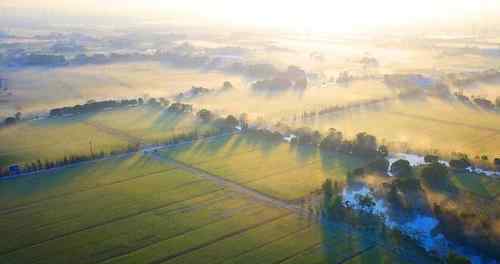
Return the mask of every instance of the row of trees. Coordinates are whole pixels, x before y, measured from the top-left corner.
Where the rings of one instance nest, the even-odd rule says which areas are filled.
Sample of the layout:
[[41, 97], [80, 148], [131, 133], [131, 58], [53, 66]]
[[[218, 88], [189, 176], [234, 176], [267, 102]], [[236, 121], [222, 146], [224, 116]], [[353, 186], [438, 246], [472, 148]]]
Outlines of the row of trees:
[[241, 130], [246, 130], [248, 127], [248, 118], [246, 114], [242, 114], [238, 120], [234, 115], [229, 115], [225, 117], [220, 117], [213, 113], [209, 110], [205, 109], [200, 109], [196, 114], [197, 118], [204, 123], [211, 123], [217, 128], [223, 130], [232, 130], [239, 126], [240, 126]]
[[387, 147], [383, 145], [378, 145], [376, 137], [372, 135], [362, 132], [357, 134], [354, 139], [346, 139], [341, 132], [331, 128], [324, 137], [318, 130], [313, 130], [307, 127], [301, 128], [289, 131], [295, 136], [291, 141], [292, 144], [305, 145], [311, 145], [316, 146], [323, 150], [340, 152], [374, 158], [379, 157], [384, 157], [388, 155]]
[[[54, 160], [49, 160], [43, 161], [39, 160], [21, 165], [20, 168], [19, 173], [28, 173], [65, 166], [81, 162], [94, 160], [103, 158], [107, 156], [111, 156], [128, 153], [131, 153], [139, 151], [141, 146], [139, 143], [135, 145], [129, 145], [125, 148], [121, 148], [113, 150], [108, 153], [103, 152], [86, 154], [77, 154], [63, 157], [62, 159]], [[195, 130], [188, 132], [178, 134], [163, 142], [163, 144], [170, 145], [195, 140], [212, 136], [215, 136], [233, 129], [235, 122], [239, 122], [233, 117], [229, 116], [220, 120], [224, 123], [212, 130]], [[8, 169], [0, 167], [0, 176], [12, 176]]]
[[[200, 118], [202, 122], [209, 122], [216, 128], [211, 130], [205, 130], [201, 131], [197, 129], [187, 132], [178, 134], [163, 142], [163, 144], [175, 144], [183, 142], [196, 140], [202, 138], [218, 135], [229, 131], [233, 131], [235, 127], [240, 126], [244, 129], [248, 128], [248, 118], [246, 114], [242, 114], [239, 120], [235, 117], [231, 115], [224, 117], [220, 117], [205, 109], [202, 109], [195, 114]], [[59, 160], [47, 161], [42, 162], [41, 160], [21, 165], [18, 173], [27, 173], [64, 166], [84, 161], [88, 161], [125, 153], [135, 152], [140, 149], [140, 144], [132, 146], [131, 144], [127, 148], [114, 150], [107, 154], [103, 152], [96, 154], [91, 153], [87, 155], [83, 154], [67, 156]], [[180, 103], [172, 103], [167, 109], [167, 111], [177, 114], [191, 113], [193, 108], [192, 105]], [[87, 103], [84, 109], [90, 109], [87, 111], [97, 111], [115, 104], [118, 101], [104, 101], [102, 102], [91, 102]], [[159, 100], [153, 99], [149, 99], [147, 104], [158, 105], [166, 105], [169, 103]], [[0, 167], [0, 176], [10, 176], [9, 170]], [[133, 99], [132, 104], [140, 101]], [[130, 105], [126, 103], [125, 105]]]
[[391, 100], [391, 98], [382, 98], [380, 99], [374, 99], [368, 100], [361, 102], [357, 102], [346, 105], [338, 106], [340, 105], [330, 106], [326, 106], [314, 111], [305, 111], [299, 114], [294, 115], [292, 118], [293, 121], [310, 119], [319, 116], [326, 115], [340, 112], [350, 110], [359, 109], [363, 107], [368, 107], [372, 106]]
[[472, 105], [474, 104], [484, 109], [489, 110], [500, 110], [500, 97], [497, 97], [495, 101], [492, 101], [486, 98], [480, 97], [476, 97], [472, 96], [472, 98], [469, 97], [460, 93], [456, 93], [455, 95], [458, 100], [466, 104]]
[[[19, 169], [18, 173], [30, 173], [42, 170], [46, 170], [78, 163], [92, 160], [101, 159], [109, 155], [115, 155], [135, 152], [139, 150], [140, 146], [139, 144], [135, 145], [130, 145], [125, 148], [120, 149], [116, 149], [107, 154], [102, 151], [98, 153], [80, 154], [75, 154], [62, 157], [64, 158], [53, 160], [47, 160], [43, 161], [39, 159], [35, 161], [21, 165]], [[0, 167], [0, 176], [13, 176], [10, 171], [4, 168]]]
[[[97, 112], [107, 109], [124, 107], [142, 105], [146, 104], [152, 106], [158, 106], [169, 107], [170, 102], [164, 98], [151, 98], [145, 103], [143, 98], [138, 98], [136, 99], [110, 100], [100, 101], [90, 100], [86, 103], [82, 105], [78, 104], [73, 106], [58, 108], [51, 109], [49, 113], [50, 117], [54, 117], [68, 115], [72, 115]], [[172, 104], [172, 106], [176, 104]]]

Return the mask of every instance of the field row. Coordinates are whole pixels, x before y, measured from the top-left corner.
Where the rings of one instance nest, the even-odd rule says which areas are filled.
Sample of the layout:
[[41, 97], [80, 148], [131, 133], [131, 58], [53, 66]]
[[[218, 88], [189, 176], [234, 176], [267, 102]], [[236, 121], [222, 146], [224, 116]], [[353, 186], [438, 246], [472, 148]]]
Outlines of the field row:
[[199, 142], [193, 145], [172, 150], [167, 150], [160, 154], [165, 156], [199, 168], [210, 173], [259, 191], [285, 200], [295, 200], [319, 189], [322, 183], [328, 178], [341, 183], [346, 183], [348, 172], [354, 169], [365, 165], [368, 161], [364, 159], [339, 153], [331, 154], [320, 152], [316, 148], [291, 146], [287, 143], [270, 142], [252, 135], [235, 135], [230, 137], [216, 141], [208, 142]]
[[121, 109], [93, 114], [86, 114], [71, 117], [35, 120], [21, 123], [14, 126], [0, 128], [0, 166], [6, 166], [16, 163], [20, 163], [51, 160], [62, 160], [65, 156], [76, 155], [88, 155], [102, 151], [108, 153], [113, 150], [119, 150], [138, 143], [162, 143], [180, 134], [188, 133], [193, 131], [206, 132], [213, 130], [212, 124], [200, 124], [193, 115], [180, 115], [164, 111], [160, 109], [145, 106], [128, 109]]
[[390, 262], [404, 263], [404, 260], [376, 244], [371, 237], [345, 231], [340, 228], [329, 228], [284, 209], [274, 208], [223, 188], [209, 181], [141, 156], [102, 161], [60, 171], [40, 177], [21, 178], [0, 183], [2, 206], [0, 213], [0, 230], [2, 237], [0, 244], [0, 263], [263, 263], [384, 263]]
[[[201, 141], [192, 145], [163, 151], [161, 155], [171, 158], [264, 193], [286, 200], [294, 200], [302, 197], [319, 188], [325, 179], [329, 178], [340, 183], [348, 182], [347, 176], [349, 171], [366, 165], [368, 160], [340, 153], [325, 153], [311, 147], [293, 146], [287, 143], [271, 142], [248, 133], [247, 135], [236, 135], [214, 141]], [[460, 190], [486, 198], [494, 198], [500, 194], [500, 181], [490, 177], [467, 173], [453, 173], [451, 177], [451, 184]]]

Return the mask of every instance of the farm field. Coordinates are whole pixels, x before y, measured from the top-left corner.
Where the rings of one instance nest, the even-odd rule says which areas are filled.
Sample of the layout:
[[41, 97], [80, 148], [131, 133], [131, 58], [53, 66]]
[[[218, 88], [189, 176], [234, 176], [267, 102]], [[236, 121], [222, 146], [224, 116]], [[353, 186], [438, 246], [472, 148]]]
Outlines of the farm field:
[[294, 263], [310, 263], [309, 258], [327, 263], [337, 263], [343, 260], [356, 260], [358, 255], [372, 254], [365, 259], [355, 263], [374, 263], [366, 261], [391, 259], [404, 264], [403, 260], [359, 233], [348, 234], [337, 228], [324, 228], [320, 224], [287, 210], [265, 204], [218, 185], [213, 182], [172, 167], [166, 163], [140, 155], [99, 161], [94, 163], [80, 165], [55, 172], [0, 182], [0, 230], [2, 237], [0, 244], [0, 263], [247, 263]]
[[244, 86], [244, 82], [240, 77], [228, 74], [195, 70], [173, 68], [158, 62], [139, 62], [137, 63], [121, 63], [106, 65], [91, 65], [75, 67], [51, 68], [32, 68], [6, 71], [3, 77], [9, 80], [9, 90], [14, 94], [10, 100], [13, 108], [6, 113], [12, 115], [16, 110], [15, 106], [20, 107], [22, 112], [43, 111], [55, 107], [78, 104], [91, 99], [98, 100], [107, 99], [118, 96], [126, 98], [148, 96], [158, 97], [173, 96], [194, 86], [202, 86], [208, 88], [219, 88], [224, 81], [229, 81], [238, 88]]
[[247, 134], [245, 135], [237, 135], [214, 141], [206, 141], [198, 142], [190, 146], [178, 148], [161, 153], [162, 156], [174, 159], [258, 191], [285, 200], [296, 200], [319, 189], [327, 177], [342, 184], [347, 182], [347, 172], [364, 165], [369, 161], [363, 159], [338, 153], [334, 154], [328, 154], [321, 152], [314, 148], [292, 146], [288, 143], [270, 142], [255, 135]]
[[195, 115], [188, 114], [182, 115], [167, 112], [162, 108], [158, 108], [145, 106], [127, 109], [103, 112], [89, 117], [86, 122], [96, 126], [103, 126], [117, 131], [121, 134], [124, 134], [131, 138], [144, 143], [160, 143], [165, 141], [177, 134], [184, 133], [188, 133], [193, 131], [206, 132], [214, 129], [210, 124], [203, 124], [199, 122]]
[[380, 142], [384, 142], [397, 151], [411, 150], [424, 153], [436, 149], [442, 156], [447, 157], [453, 152], [460, 152], [467, 153], [472, 159], [477, 155], [486, 155], [493, 157], [499, 155], [500, 143], [500, 115], [466, 106], [459, 103], [447, 102], [436, 99], [429, 99], [423, 102], [401, 101], [358, 111], [351, 111], [323, 116], [315, 120], [309, 120], [302, 124], [295, 124], [296, 126], [307, 125], [326, 133], [330, 127], [342, 131], [347, 137], [353, 137], [356, 133], [365, 132], [375, 135]]
[[56, 160], [61, 159], [65, 156], [82, 154], [89, 155], [90, 151], [89, 141], [92, 141], [93, 149], [95, 153], [102, 151], [108, 152], [114, 149], [126, 148], [128, 144], [126, 140], [116, 137], [84, 123], [79, 120], [62, 118], [60, 119], [48, 119], [29, 121], [21, 123], [15, 126], [5, 127], [0, 128], [0, 166], [5, 166], [15, 163], [22, 163], [33, 162], [39, 159], [43, 162], [46, 160]]
[[149, 144], [158, 143], [163, 143], [173, 136], [194, 131], [207, 132], [214, 128], [209, 124], [200, 124], [193, 115], [180, 115], [166, 112], [163, 108], [156, 108], [144, 106], [139, 107], [100, 112], [95, 114], [84, 114], [72, 117], [52, 118], [23, 122], [15, 126], [5, 127], [0, 128], [0, 166], [7, 166], [14, 163], [34, 162], [39, 159], [43, 162], [47, 160], [58, 160], [70, 155], [90, 154], [90, 142], [92, 142], [92, 152], [97, 153], [102, 151], [108, 153], [113, 150], [123, 149], [130, 145], [141, 143]]
[[486, 198], [493, 198], [497, 197], [500, 193], [500, 180], [486, 176], [481, 176], [476, 174], [468, 173], [454, 173], [451, 178], [451, 183], [458, 189], [473, 193]]

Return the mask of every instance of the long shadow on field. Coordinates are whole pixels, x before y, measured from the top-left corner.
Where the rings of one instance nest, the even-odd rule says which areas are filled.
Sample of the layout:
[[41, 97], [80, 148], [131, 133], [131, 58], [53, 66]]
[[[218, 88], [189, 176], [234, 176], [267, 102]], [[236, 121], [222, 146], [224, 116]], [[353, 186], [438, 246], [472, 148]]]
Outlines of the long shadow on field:
[[263, 154], [269, 154], [275, 149], [284, 143], [280, 141], [272, 140], [263, 137], [263, 136], [257, 134], [251, 133], [247, 133], [249, 134], [244, 135], [245, 143], [260, 150]]
[[348, 224], [337, 220], [329, 219], [323, 219], [320, 224], [322, 229], [322, 245], [323, 245], [321, 254], [323, 254], [328, 263], [342, 263], [347, 261], [360, 255], [374, 247], [375, 243], [373, 237], [363, 235], [360, 231], [353, 228]]
[[[223, 138], [212, 139], [208, 140], [204, 139], [196, 141], [192, 144], [182, 146], [174, 151], [182, 153], [189, 153], [189, 156], [199, 157], [196, 160], [201, 161], [209, 159], [214, 155], [218, 153], [234, 140], [237, 139], [238, 135], [231, 135], [233, 136], [221, 137]], [[175, 154], [173, 157], [175, 158]], [[204, 157], [200, 159], [200, 157]], [[168, 156], [168, 150], [167, 153]]]
[[[0, 200], [6, 201], [0, 207], [0, 209], [12, 208], [17, 206], [30, 204], [34, 202], [42, 202], [47, 199], [56, 198], [62, 196], [67, 196], [72, 194], [122, 181], [139, 175], [154, 161], [142, 155], [117, 157], [110, 160], [93, 162], [89, 164], [79, 164], [53, 172], [43, 172], [37, 175], [19, 178], [7, 181], [0, 182]], [[150, 169], [144, 172], [150, 172]]]
[[342, 153], [336, 152], [320, 151], [321, 167], [325, 175], [327, 175], [331, 177], [333, 181], [337, 181], [341, 182], [344, 181], [349, 180], [347, 176], [349, 172], [357, 168], [363, 167], [368, 161], [368, 160], [351, 155], [347, 155]]
[[[91, 112], [82, 114], [78, 114], [70, 116], [65, 117], [47, 118], [30, 121], [29, 122], [30, 125], [38, 127], [58, 127], [62, 125], [72, 125], [80, 123], [85, 122], [100, 114], [110, 113], [107, 111], [99, 111], [97, 112]], [[114, 111], [122, 111], [122, 109], [118, 109]]]
[[319, 152], [317, 148], [312, 146], [296, 146], [292, 145], [292, 150], [294, 150], [296, 155], [296, 158], [298, 162], [303, 164], [316, 159], [317, 156]]
[[150, 128], [156, 130], [161, 130], [174, 129], [178, 128], [178, 125], [189, 118], [189, 115], [181, 114], [177, 114], [169, 112], [166, 110], [160, 110], [153, 113], [151, 113], [156, 115], [154, 120], [152, 122]]

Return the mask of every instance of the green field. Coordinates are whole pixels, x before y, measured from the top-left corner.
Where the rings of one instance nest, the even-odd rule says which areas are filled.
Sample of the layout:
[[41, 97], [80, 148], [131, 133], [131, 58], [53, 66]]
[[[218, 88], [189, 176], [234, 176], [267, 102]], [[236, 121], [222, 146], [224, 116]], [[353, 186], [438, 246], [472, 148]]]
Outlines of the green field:
[[355, 263], [385, 263], [389, 258], [399, 264], [405, 261], [384, 248], [376, 245], [373, 240], [358, 233], [348, 234], [337, 228], [325, 228], [288, 210], [273, 207], [217, 185], [213, 182], [174, 168], [162, 162], [139, 155], [109, 159], [30, 177], [0, 181], [0, 231], [2, 235], [0, 242], [0, 263], [210, 263], [337, 263], [347, 259]]
[[[435, 188], [431, 191], [441, 193], [446, 195], [450, 195], [456, 191], [472, 195], [480, 198], [493, 199], [497, 198], [500, 194], [500, 179], [492, 177], [475, 173], [455, 171], [450, 169], [448, 173], [449, 177], [449, 188], [445, 188], [441, 189]], [[422, 170], [424, 166], [419, 166], [415, 168], [414, 173], [416, 175], [420, 175]]]
[[0, 128], [0, 167], [14, 163], [34, 162], [38, 159], [43, 161], [48, 160], [56, 160], [61, 159], [65, 156], [82, 154], [86, 155], [90, 155], [90, 147], [89, 142], [92, 141], [93, 147], [96, 152], [103, 151], [108, 152], [114, 149], [127, 147], [128, 142], [124, 139], [114, 136], [83, 123], [79, 120], [64, 119], [48, 119], [24, 122], [13, 126]]
[[286, 143], [268, 141], [256, 135], [248, 134], [246, 135], [236, 135], [213, 141], [203, 141], [189, 146], [166, 151], [162, 155], [182, 162], [237, 183], [281, 199], [288, 200], [298, 199], [314, 191], [318, 190], [327, 177], [342, 184], [347, 181], [347, 172], [365, 165], [368, 161], [363, 159], [338, 153], [332, 154], [323, 153], [312, 147], [296, 147]]
[[144, 106], [124, 110], [103, 112], [90, 117], [85, 121], [93, 125], [106, 127], [115, 131], [119, 134], [125, 135], [131, 139], [136, 139], [145, 143], [161, 143], [178, 134], [191, 132], [195, 130], [202, 132], [213, 130], [213, 127], [209, 124], [201, 124], [194, 115], [188, 114], [181, 115], [167, 112], [162, 108], [157, 108]]
[[317, 119], [295, 124], [295, 126], [308, 126], [326, 133], [331, 127], [343, 132], [346, 137], [353, 137], [360, 132], [366, 132], [375, 136], [382, 142], [391, 147], [393, 152], [410, 150], [423, 153], [431, 151], [437, 151], [443, 157], [449, 158], [452, 152], [462, 152], [468, 154], [471, 159], [478, 155], [488, 155], [491, 160], [499, 155], [500, 145], [500, 115], [494, 112], [484, 111], [478, 108], [469, 107], [459, 103], [430, 98], [425, 100], [405, 101], [398, 101], [358, 111], [347, 111], [331, 115], [326, 115]]
[[486, 176], [479, 175], [470, 173], [454, 173], [451, 177], [451, 182], [456, 188], [487, 198], [493, 198], [497, 197], [500, 193], [500, 180]]
[[203, 125], [199, 123], [193, 115], [180, 115], [167, 112], [162, 108], [154, 108], [146, 106], [100, 112], [96, 114], [84, 114], [72, 117], [52, 118], [23, 122], [14, 126], [0, 128], [0, 166], [5, 166], [15, 163], [33, 162], [39, 159], [43, 162], [47, 160], [59, 160], [70, 155], [90, 155], [90, 142], [92, 142], [92, 149], [95, 154], [101, 151], [108, 153], [113, 150], [119, 150], [138, 143], [150, 144], [155, 143], [163, 143], [176, 135], [193, 131], [206, 132], [214, 129], [210, 124]]

